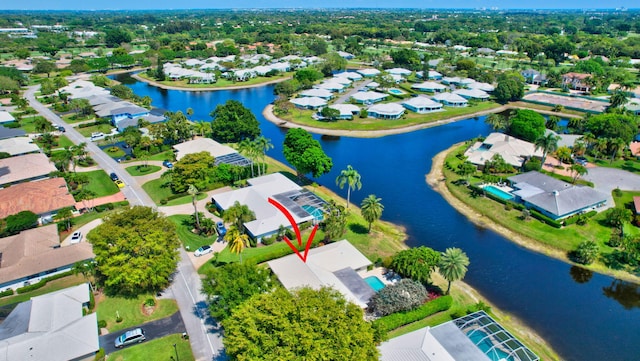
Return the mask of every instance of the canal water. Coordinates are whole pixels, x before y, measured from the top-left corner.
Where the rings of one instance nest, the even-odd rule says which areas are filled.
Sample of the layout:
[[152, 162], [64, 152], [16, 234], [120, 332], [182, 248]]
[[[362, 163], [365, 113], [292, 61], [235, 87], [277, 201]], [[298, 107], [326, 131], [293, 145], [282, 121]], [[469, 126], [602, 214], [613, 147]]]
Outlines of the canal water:
[[[592, 273], [522, 248], [494, 232], [476, 226], [460, 214], [426, 184], [425, 176], [430, 170], [432, 157], [452, 144], [490, 133], [490, 129], [480, 117], [409, 133], [372, 139], [324, 137], [315, 136], [335, 164], [331, 173], [320, 177], [317, 182], [346, 197], [346, 190], [336, 186], [335, 179], [341, 170], [350, 164], [362, 175], [362, 189], [352, 192], [351, 201], [357, 204], [370, 193], [380, 197], [385, 207], [383, 219], [404, 226], [409, 236], [408, 242], [410, 246], [426, 245], [440, 251], [453, 246], [462, 248], [469, 256], [471, 263], [465, 280], [500, 308], [516, 316], [534, 329], [556, 349], [562, 358], [568, 360], [640, 360], [640, 289], [638, 285], [619, 281], [607, 276]], [[238, 100], [253, 111], [260, 122], [263, 135], [271, 140], [275, 147], [267, 154], [283, 162], [282, 144], [286, 131], [267, 121], [261, 114], [265, 106], [274, 100], [273, 86], [228, 91], [192, 92], [159, 89], [125, 75], [118, 75], [116, 79], [131, 87], [137, 95], [151, 97], [155, 107], [184, 112], [190, 107], [194, 110], [193, 120], [211, 120], [209, 114], [216, 106], [230, 99]]]

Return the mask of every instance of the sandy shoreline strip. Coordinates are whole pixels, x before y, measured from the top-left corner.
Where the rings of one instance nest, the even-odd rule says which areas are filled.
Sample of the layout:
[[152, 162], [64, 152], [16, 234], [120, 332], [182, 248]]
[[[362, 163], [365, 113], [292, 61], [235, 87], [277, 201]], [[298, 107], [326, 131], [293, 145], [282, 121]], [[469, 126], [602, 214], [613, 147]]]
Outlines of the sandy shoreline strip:
[[171, 86], [159, 83], [155, 81], [149, 80], [139, 76], [138, 74], [132, 74], [131, 76], [137, 80], [163, 89], [172, 90], [191, 91], [195, 92], [206, 91], [234, 90], [242, 89], [255, 88], [269, 85], [274, 84], [288, 80], [293, 77], [285, 77], [272, 80], [263, 83], [247, 85], [242, 85], [222, 87], [212, 87], [190, 88], [185, 87]]

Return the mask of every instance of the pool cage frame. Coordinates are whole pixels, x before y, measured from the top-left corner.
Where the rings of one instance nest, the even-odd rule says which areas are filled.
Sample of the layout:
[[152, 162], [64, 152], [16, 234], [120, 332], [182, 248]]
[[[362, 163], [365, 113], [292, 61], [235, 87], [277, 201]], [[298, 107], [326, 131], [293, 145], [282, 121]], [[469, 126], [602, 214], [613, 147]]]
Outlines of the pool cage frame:
[[490, 353], [496, 348], [509, 355], [504, 360], [511, 361], [539, 361], [540, 358], [506, 330], [486, 313], [483, 311], [478, 311], [452, 321], [471, 341], [471, 335], [479, 330], [487, 335], [474, 344], [477, 346], [482, 342], [488, 339], [491, 343], [492, 347], [484, 353], [490, 358]]

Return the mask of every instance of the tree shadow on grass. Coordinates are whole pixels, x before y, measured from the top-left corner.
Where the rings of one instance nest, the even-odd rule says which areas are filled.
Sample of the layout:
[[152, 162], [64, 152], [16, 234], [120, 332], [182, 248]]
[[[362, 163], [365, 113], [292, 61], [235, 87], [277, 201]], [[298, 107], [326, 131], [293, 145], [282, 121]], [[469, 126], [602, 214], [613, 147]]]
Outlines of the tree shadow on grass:
[[368, 227], [364, 225], [357, 223], [352, 223], [348, 225], [348, 226], [351, 231], [357, 234], [367, 234], [368, 232]]

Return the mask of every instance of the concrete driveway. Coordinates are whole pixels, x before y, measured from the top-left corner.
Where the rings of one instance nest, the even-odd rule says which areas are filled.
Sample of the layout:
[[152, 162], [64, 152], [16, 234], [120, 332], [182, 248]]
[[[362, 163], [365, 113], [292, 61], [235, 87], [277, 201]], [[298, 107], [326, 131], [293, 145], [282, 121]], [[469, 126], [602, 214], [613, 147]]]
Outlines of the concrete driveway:
[[[82, 238], [81, 242], [87, 242], [86, 237], [86, 236], [89, 232], [90, 231], [98, 226], [104, 222], [101, 218], [92, 221], [78, 228], [73, 230], [75, 232], [80, 231], [82, 234]], [[68, 236], [61, 242], [61, 246], [67, 246], [71, 244], [70, 242], [71, 236], [72, 238], [73, 233]]]
[[602, 167], [596, 167], [594, 168], [589, 168], [587, 173], [581, 178], [594, 183], [594, 188], [608, 196], [607, 203], [607, 208], [613, 207], [614, 203], [612, 196], [612, 191], [617, 188], [629, 191], [640, 191], [640, 175], [619, 169]]
[[[114, 345], [115, 339], [127, 331], [135, 328], [140, 327], [144, 330], [146, 339], [148, 341], [177, 333], [182, 334], [186, 329], [180, 312], [176, 312], [171, 316], [158, 320], [149, 322], [142, 325], [132, 327], [104, 335], [99, 337], [99, 341], [100, 347], [104, 349], [107, 355], [117, 350]], [[127, 347], [135, 347], [136, 345], [125, 346]]]

